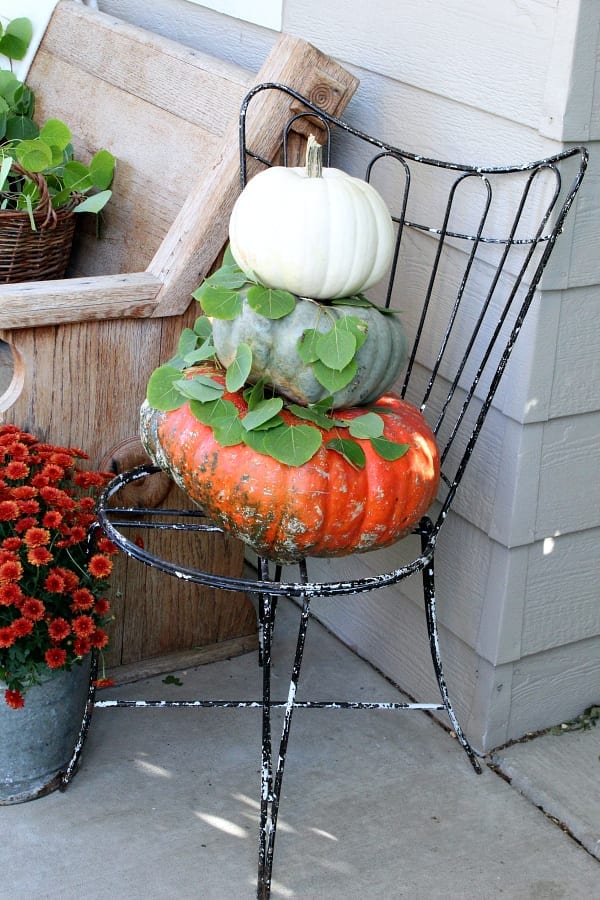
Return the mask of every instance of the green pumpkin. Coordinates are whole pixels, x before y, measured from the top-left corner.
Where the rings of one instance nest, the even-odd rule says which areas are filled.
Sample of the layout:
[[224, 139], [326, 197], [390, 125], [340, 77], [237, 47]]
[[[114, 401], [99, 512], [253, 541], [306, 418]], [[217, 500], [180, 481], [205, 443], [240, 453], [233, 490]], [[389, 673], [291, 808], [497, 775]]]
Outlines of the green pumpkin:
[[316, 330], [322, 333], [330, 331], [334, 323], [347, 316], [361, 321], [366, 338], [355, 354], [356, 372], [351, 381], [333, 394], [334, 408], [343, 408], [371, 403], [392, 387], [406, 363], [408, 343], [400, 320], [397, 315], [383, 313], [374, 307], [359, 307], [339, 304], [330, 306], [303, 298], [298, 298], [294, 310], [282, 318], [269, 319], [255, 312], [244, 297], [242, 311], [232, 320], [213, 319], [213, 339], [218, 359], [226, 368], [233, 362], [239, 344], [246, 343], [252, 351], [252, 366], [248, 381], [253, 384], [262, 379], [284, 397], [302, 405], [315, 404], [332, 393], [317, 380], [312, 365], [304, 362], [299, 355], [298, 344], [306, 331]]

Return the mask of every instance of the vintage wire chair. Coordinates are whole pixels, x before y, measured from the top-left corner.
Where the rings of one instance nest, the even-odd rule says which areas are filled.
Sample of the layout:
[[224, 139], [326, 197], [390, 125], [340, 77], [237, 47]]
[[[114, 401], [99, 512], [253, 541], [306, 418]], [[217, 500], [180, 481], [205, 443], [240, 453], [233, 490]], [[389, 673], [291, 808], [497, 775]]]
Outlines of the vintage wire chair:
[[[269, 898], [278, 811], [292, 714], [295, 708], [394, 709], [444, 710], [476, 773], [482, 769], [457, 719], [448, 695], [440, 656], [434, 576], [434, 557], [438, 536], [447, 517], [546, 266], [583, 177], [589, 154], [580, 146], [540, 161], [514, 166], [493, 167], [456, 164], [423, 157], [386, 144], [321, 111], [308, 100], [282, 84], [262, 84], [244, 98], [240, 116], [241, 184], [245, 184], [250, 172], [270, 164], [257, 148], [246, 146], [246, 123], [256, 97], [265, 90], [288, 93], [299, 112], [290, 119], [284, 135], [283, 150], [286, 165], [291, 131], [302, 118], [327, 133], [327, 166], [332, 152], [353, 143], [343, 160], [364, 165], [360, 174], [378, 185], [381, 178], [397, 230], [395, 253], [384, 302], [390, 305], [398, 293], [405, 323], [414, 340], [400, 394], [422, 409], [436, 433], [442, 459], [442, 486], [435, 514], [423, 517], [414, 532], [421, 540], [417, 557], [393, 570], [348, 581], [311, 581], [306, 560], [299, 562], [297, 581], [282, 580], [282, 568], [259, 558], [257, 580], [217, 575], [189, 568], [147, 552], [123, 534], [123, 528], [174, 529], [207, 532], [218, 530], [200, 511], [140, 509], [113, 505], [122, 487], [161, 471], [149, 464], [119, 475], [107, 486], [99, 505], [99, 526], [127, 555], [171, 575], [216, 588], [257, 594], [264, 693], [259, 700], [191, 700], [183, 701], [95, 700], [93, 686], [77, 748], [63, 781], [66, 787], [73, 774], [94, 707], [262, 707], [262, 754], [260, 840], [257, 897]], [[433, 703], [298, 699], [297, 692], [312, 598], [375, 591], [421, 573], [428, 639], [441, 701]], [[277, 597], [296, 598], [301, 608], [296, 650], [287, 700], [271, 698], [271, 654]], [[284, 707], [283, 725], [275, 765], [272, 756], [271, 710]]]

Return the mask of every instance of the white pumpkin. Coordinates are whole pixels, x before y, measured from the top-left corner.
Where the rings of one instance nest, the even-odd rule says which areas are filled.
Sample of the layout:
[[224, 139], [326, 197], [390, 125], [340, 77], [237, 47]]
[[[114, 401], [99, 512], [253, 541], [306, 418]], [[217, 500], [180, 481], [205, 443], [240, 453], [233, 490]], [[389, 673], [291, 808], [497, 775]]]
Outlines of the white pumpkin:
[[[299, 296], [317, 299], [331, 299], [347, 297], [368, 289], [381, 280], [386, 273], [393, 254], [394, 232], [391, 216], [383, 198], [370, 184], [334, 168], [320, 168], [320, 145], [310, 138], [306, 167], [271, 167], [253, 177], [236, 200], [230, 219], [229, 232], [231, 252], [241, 269], [252, 274], [265, 286], [289, 291]], [[316, 152], [319, 158], [315, 166], [311, 156]]]

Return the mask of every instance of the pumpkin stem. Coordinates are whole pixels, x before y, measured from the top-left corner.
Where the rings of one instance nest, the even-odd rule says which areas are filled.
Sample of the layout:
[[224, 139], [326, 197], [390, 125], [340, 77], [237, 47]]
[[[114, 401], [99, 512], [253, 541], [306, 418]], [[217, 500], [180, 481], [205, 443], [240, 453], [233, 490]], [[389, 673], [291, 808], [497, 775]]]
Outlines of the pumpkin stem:
[[306, 159], [306, 173], [308, 178], [318, 178], [322, 177], [322, 145], [318, 143], [315, 137], [311, 134], [308, 138], [307, 142]]

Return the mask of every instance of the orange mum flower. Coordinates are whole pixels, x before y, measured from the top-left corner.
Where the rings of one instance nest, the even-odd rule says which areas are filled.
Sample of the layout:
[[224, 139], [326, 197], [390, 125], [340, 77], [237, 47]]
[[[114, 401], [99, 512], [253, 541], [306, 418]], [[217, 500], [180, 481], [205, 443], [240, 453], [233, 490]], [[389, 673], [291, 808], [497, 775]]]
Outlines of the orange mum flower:
[[97, 541], [97, 547], [100, 552], [112, 555], [116, 554], [119, 551], [115, 543], [105, 536], [101, 536]]
[[106, 616], [110, 610], [110, 603], [108, 599], [104, 598], [97, 598], [95, 605], [95, 610], [96, 614], [102, 617]]
[[29, 529], [29, 528], [37, 526], [37, 520], [32, 516], [26, 516], [21, 519], [15, 523], [14, 528], [20, 535]]
[[10, 647], [14, 644], [15, 640], [15, 635], [12, 626], [6, 626], [0, 628], [0, 648], [5, 647]]
[[113, 565], [111, 560], [105, 554], [94, 554], [91, 558], [88, 565], [88, 570], [94, 578], [107, 578], [112, 571]]
[[8, 560], [0, 564], [0, 582], [18, 581], [21, 577], [23, 573], [23, 569], [21, 564], [14, 560]]
[[17, 518], [20, 514], [19, 506], [17, 502], [10, 500], [0, 501], [0, 521], [10, 521]]
[[29, 485], [21, 485], [12, 488], [12, 495], [15, 500], [26, 500], [33, 499], [37, 494], [37, 490], [33, 486]]
[[59, 511], [55, 510], [48, 510], [45, 514], [42, 520], [42, 524], [47, 528], [51, 528], [58, 529], [62, 523], [63, 519], [62, 515]]
[[36, 566], [42, 566], [47, 565], [53, 560], [52, 554], [44, 547], [36, 547], [28, 551], [27, 559], [30, 564]]
[[57, 570], [52, 570], [48, 575], [44, 583], [44, 587], [48, 592], [53, 593], [62, 594], [66, 592], [66, 586], [65, 581], [61, 574]]
[[16, 638], [24, 637], [32, 632], [34, 625], [33, 621], [31, 619], [21, 616], [12, 623], [12, 628]]
[[107, 645], [109, 639], [107, 634], [101, 629], [96, 629], [92, 635], [91, 634], [90, 642], [92, 646], [98, 649], [101, 649]]
[[29, 597], [24, 600], [21, 610], [23, 615], [35, 621], [43, 618], [46, 610], [44, 603], [40, 600], [36, 598]]
[[73, 621], [72, 626], [73, 633], [78, 637], [90, 637], [96, 629], [95, 623], [91, 616], [87, 615], [77, 616]]
[[72, 596], [73, 600], [73, 608], [76, 610], [83, 610], [90, 609], [94, 604], [94, 596], [91, 591], [85, 588], [81, 588], [73, 592]]
[[20, 586], [13, 582], [0, 585], [0, 606], [6, 606], [13, 605], [22, 599], [23, 594]]
[[44, 656], [46, 664], [52, 669], [57, 669], [61, 667], [65, 664], [67, 656], [66, 651], [61, 648], [56, 648], [54, 647], [47, 650]]
[[17, 537], [7, 537], [2, 543], [2, 548], [5, 550], [14, 552], [20, 548], [22, 544], [21, 538]]
[[58, 642], [68, 637], [71, 632], [71, 628], [68, 622], [64, 618], [58, 617], [49, 623], [48, 628], [48, 632], [52, 640]]
[[24, 536], [24, 542], [27, 547], [31, 549], [37, 547], [45, 546], [50, 542], [51, 536], [50, 532], [46, 528], [32, 527], [27, 530]]
[[89, 638], [79, 637], [75, 639], [73, 646], [74, 651], [77, 656], [82, 657], [89, 653], [91, 649], [91, 643]]
[[18, 709], [24, 707], [24, 699], [20, 691], [16, 690], [8, 690], [8, 688], [5, 692], [5, 701], [8, 706], [14, 709]]
[[5, 470], [5, 476], [11, 480], [21, 480], [26, 478], [31, 470], [29, 468], [25, 463], [20, 460], [14, 460], [9, 463]]

